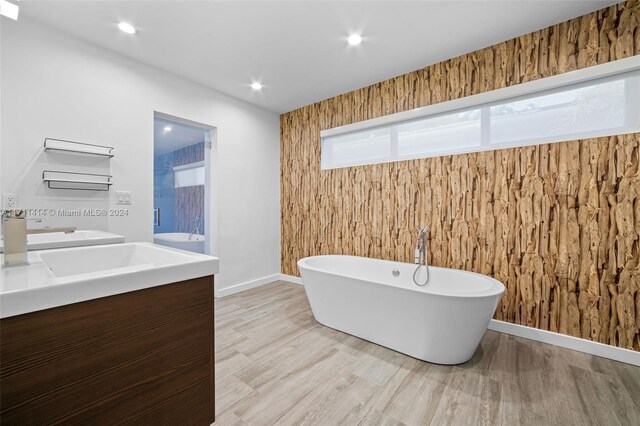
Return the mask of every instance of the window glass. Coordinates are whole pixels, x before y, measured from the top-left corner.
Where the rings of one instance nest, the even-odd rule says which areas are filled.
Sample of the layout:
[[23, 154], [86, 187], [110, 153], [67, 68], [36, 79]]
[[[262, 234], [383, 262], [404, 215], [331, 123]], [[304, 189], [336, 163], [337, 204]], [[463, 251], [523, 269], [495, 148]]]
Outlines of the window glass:
[[617, 80], [604, 83], [527, 98], [499, 104], [490, 108], [490, 144], [500, 144], [531, 140], [551, 141], [555, 138], [623, 127], [625, 123], [625, 80]]
[[521, 96], [512, 96], [502, 100], [423, 117], [395, 121], [385, 125], [322, 138], [322, 153], [321, 168], [326, 169], [479, 151], [630, 133], [640, 131], [640, 71], [632, 71], [609, 77], [595, 78], [585, 83], [568, 85]]
[[481, 109], [473, 109], [466, 111], [431, 117], [398, 125], [398, 152], [400, 156], [428, 154], [446, 151], [454, 151], [460, 149], [475, 147], [481, 145]]
[[390, 128], [388, 127], [341, 135], [333, 138], [327, 138], [323, 141], [322, 148], [323, 163], [333, 166], [349, 165], [361, 162], [368, 163], [374, 163], [378, 160], [385, 159], [389, 157], [391, 153]]
[[204, 166], [197, 166], [199, 167], [187, 168], [179, 169], [174, 171], [174, 182], [176, 188], [183, 187], [202, 185], [204, 185]]

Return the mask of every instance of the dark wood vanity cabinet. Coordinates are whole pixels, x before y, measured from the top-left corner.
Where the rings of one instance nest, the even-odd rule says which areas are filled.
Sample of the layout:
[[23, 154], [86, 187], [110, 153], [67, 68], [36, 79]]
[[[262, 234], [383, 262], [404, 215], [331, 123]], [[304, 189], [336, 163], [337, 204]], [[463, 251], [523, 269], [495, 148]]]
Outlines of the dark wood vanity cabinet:
[[213, 276], [209, 276], [73, 304], [7, 318], [0, 320], [0, 424], [5, 425], [58, 424], [155, 424], [210, 425], [214, 420], [214, 323]]

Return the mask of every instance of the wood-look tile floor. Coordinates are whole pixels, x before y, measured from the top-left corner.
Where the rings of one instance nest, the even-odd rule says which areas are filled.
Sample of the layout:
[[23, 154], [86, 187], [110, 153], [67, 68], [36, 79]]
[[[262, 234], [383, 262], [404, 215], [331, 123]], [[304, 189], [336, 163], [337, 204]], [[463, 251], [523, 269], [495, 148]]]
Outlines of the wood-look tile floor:
[[591, 425], [640, 425], [640, 368], [606, 359], [494, 332], [488, 330], [473, 358], [467, 363], [457, 366], [444, 366], [426, 363], [363, 340], [320, 325], [313, 318], [302, 286], [279, 282], [215, 301], [216, 335], [216, 425], [279, 425], [302, 424], [327, 426], [338, 425]]

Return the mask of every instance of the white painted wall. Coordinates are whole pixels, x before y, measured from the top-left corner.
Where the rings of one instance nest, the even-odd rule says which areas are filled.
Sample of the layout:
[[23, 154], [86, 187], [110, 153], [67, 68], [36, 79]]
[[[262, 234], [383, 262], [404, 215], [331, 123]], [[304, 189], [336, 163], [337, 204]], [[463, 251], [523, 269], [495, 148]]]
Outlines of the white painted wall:
[[[220, 290], [280, 273], [279, 154], [279, 118], [276, 114], [143, 64], [21, 17], [18, 22], [4, 21], [0, 29], [1, 139], [2, 145], [0, 180], [2, 192], [18, 193], [20, 206], [26, 208], [121, 208], [115, 204], [115, 189], [134, 191], [128, 217], [44, 217], [44, 226], [76, 225], [80, 228], [108, 230], [125, 236], [127, 241], [152, 241], [153, 177], [153, 118], [156, 111], [217, 127], [217, 168], [213, 176], [217, 178], [218, 224], [217, 256], [222, 260], [216, 286]], [[46, 189], [40, 177], [44, 168], [82, 170], [112, 174], [115, 183], [111, 192], [57, 191]], [[51, 137], [114, 146], [116, 156], [111, 160], [98, 159], [42, 152], [44, 137]]]

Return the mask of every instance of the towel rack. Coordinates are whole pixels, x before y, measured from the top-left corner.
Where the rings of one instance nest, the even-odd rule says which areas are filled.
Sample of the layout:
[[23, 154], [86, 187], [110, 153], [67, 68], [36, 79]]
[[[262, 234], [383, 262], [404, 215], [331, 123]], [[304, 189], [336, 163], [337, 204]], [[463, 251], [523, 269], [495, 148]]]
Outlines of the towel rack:
[[70, 153], [100, 156], [111, 158], [114, 156], [113, 152], [114, 148], [109, 146], [100, 145], [77, 142], [51, 138], [45, 138], [44, 145], [44, 151], [58, 151]]
[[42, 176], [43, 182], [47, 183], [49, 189], [55, 189], [84, 190], [103, 191], [108, 191], [113, 184], [111, 175], [72, 172], [44, 170]]

